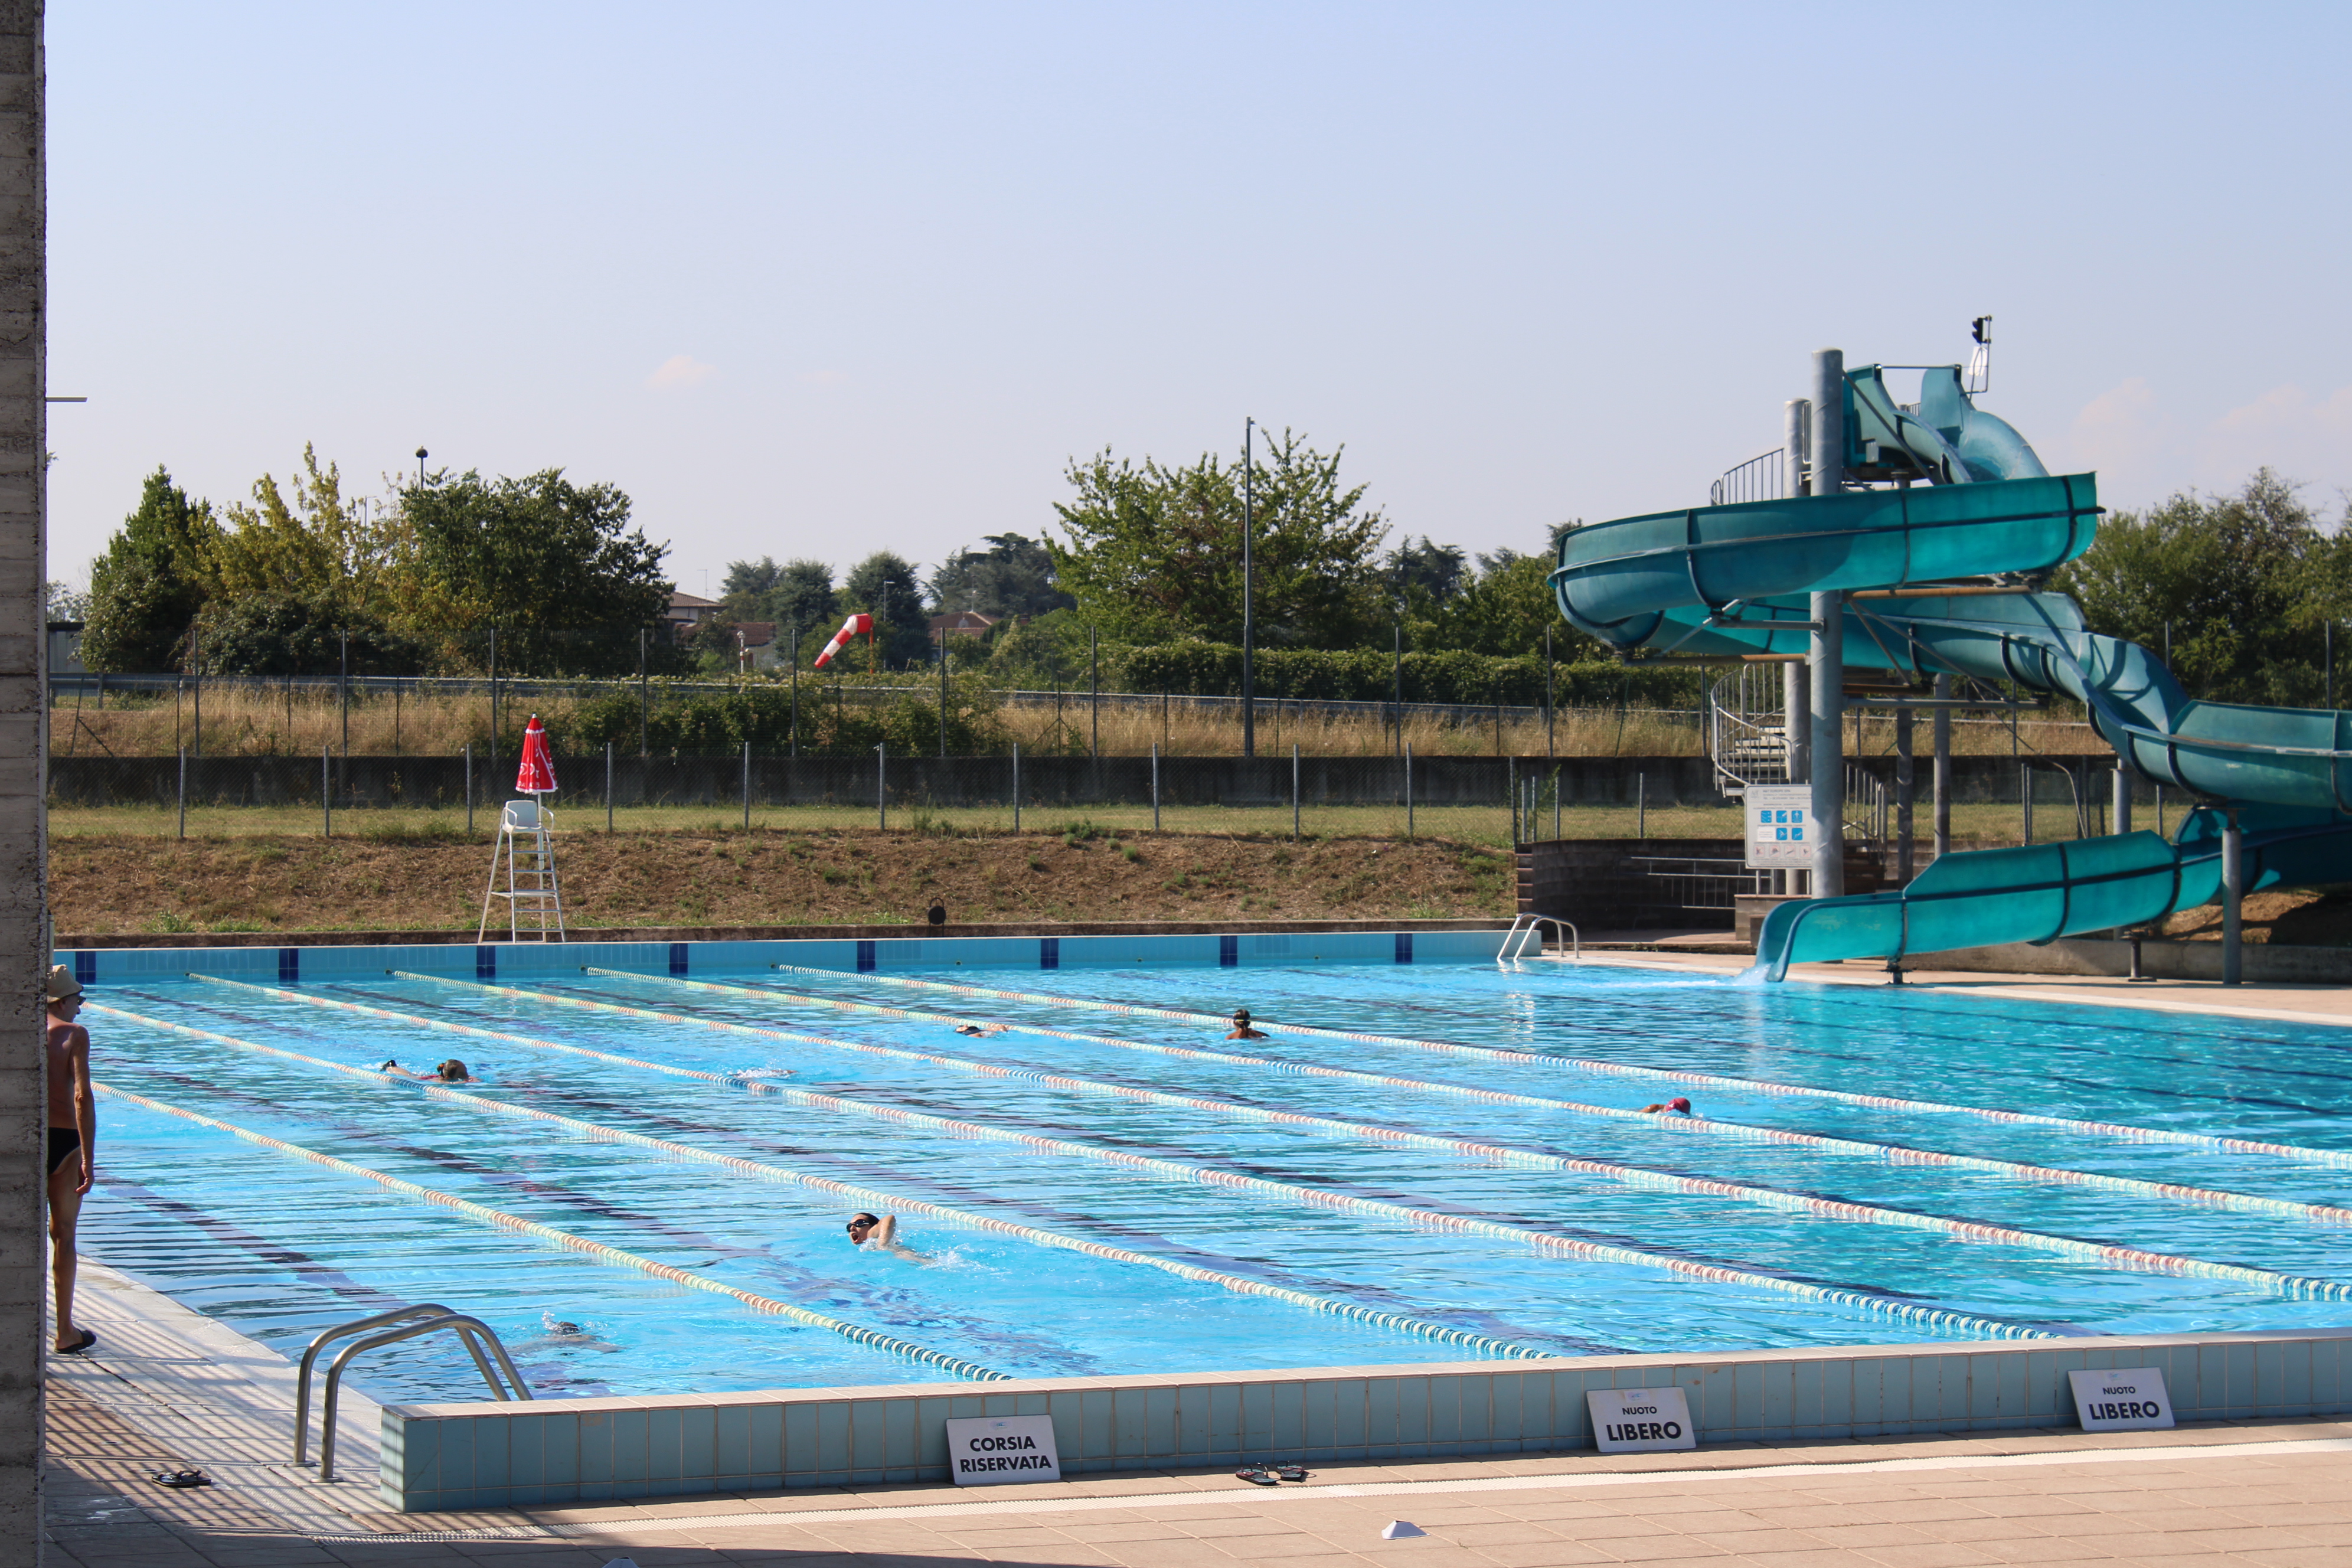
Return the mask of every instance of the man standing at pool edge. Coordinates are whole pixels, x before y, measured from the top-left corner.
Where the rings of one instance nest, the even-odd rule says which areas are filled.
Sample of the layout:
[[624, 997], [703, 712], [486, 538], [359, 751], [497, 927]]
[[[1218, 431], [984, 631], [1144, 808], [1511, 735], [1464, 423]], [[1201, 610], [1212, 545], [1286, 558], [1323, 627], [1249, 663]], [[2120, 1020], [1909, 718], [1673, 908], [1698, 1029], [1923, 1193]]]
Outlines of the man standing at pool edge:
[[72, 1315], [76, 1272], [76, 1233], [79, 1207], [94, 1179], [96, 1120], [87, 1029], [73, 1021], [82, 1006], [81, 988], [69, 968], [55, 964], [47, 979], [47, 1172], [53, 1277], [57, 1313], [55, 1351], [68, 1354], [84, 1352], [96, 1342], [96, 1334], [75, 1325]]

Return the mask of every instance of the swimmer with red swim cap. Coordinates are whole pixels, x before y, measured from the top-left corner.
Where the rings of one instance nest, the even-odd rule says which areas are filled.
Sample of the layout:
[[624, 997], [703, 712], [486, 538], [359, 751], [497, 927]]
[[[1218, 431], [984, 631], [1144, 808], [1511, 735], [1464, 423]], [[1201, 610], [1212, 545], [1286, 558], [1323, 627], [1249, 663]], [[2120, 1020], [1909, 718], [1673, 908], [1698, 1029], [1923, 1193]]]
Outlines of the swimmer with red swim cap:
[[1677, 1096], [1666, 1102], [1655, 1103], [1640, 1108], [1643, 1113], [1656, 1113], [1677, 1114], [1687, 1116], [1694, 1114], [1690, 1100]]

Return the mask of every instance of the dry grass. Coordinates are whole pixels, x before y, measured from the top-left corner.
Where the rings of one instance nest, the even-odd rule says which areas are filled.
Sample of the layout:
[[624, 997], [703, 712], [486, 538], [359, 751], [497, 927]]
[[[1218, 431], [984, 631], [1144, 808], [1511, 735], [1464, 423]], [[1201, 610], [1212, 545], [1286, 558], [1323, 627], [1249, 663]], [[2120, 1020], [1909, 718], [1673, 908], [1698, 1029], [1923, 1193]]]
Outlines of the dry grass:
[[[1498, 727], [1491, 713], [1454, 718], [1411, 712], [1402, 737], [1420, 755], [1675, 756], [1701, 752], [1696, 714], [1649, 710], [1560, 710], [1549, 730], [1539, 710], [1505, 709]], [[214, 687], [205, 698], [201, 750], [207, 755], [306, 755], [345, 748], [344, 714], [332, 694]], [[467, 743], [486, 749], [490, 735], [487, 698], [477, 695], [355, 696], [349, 711], [349, 752], [362, 755], [456, 755]], [[52, 747], [58, 753], [168, 756], [196, 741], [194, 702], [187, 697], [115, 697], [101, 710], [88, 700], [52, 709]], [[1230, 707], [1202, 711], [1177, 700], [1160, 705], [1102, 704], [1097, 748], [1103, 755], [1144, 755], [1156, 744], [1166, 755], [1236, 755], [1242, 748], [1239, 717]], [[1391, 755], [1398, 739], [1378, 712], [1326, 710], [1306, 701], [1265, 699], [1258, 704], [1256, 731], [1259, 751], [1281, 754], [1295, 745], [1308, 755]], [[994, 716], [1003, 738], [1034, 752], [1085, 752], [1097, 747], [1097, 727], [1084, 692], [1062, 700], [1005, 705]], [[2017, 742], [2025, 752], [2078, 753], [2106, 749], [2088, 725], [2057, 716], [2021, 722]], [[2007, 721], [1962, 718], [1954, 724], [1957, 752], [1997, 754], [2012, 747]], [[1856, 754], [1890, 753], [1895, 740], [1891, 718], [1864, 718]], [[538, 699], [537, 710], [561, 741], [575, 699]], [[506, 704], [509, 731], [520, 726], [530, 707], [517, 700]], [[1925, 721], [1915, 726], [1915, 747], [1924, 752], [1931, 742]], [[803, 700], [817, 703], [818, 683], [810, 682]]]
[[[574, 927], [727, 926], [830, 923], [919, 923], [935, 902], [963, 921], [1453, 918], [1508, 916], [1515, 885], [1508, 856], [1485, 847], [1427, 839], [1405, 843], [1324, 838], [1300, 842], [1222, 836], [1141, 837], [1074, 827], [1057, 836], [951, 837], [838, 829], [565, 836], [557, 854]], [[193, 840], [159, 846], [151, 839], [80, 837], [53, 846], [51, 878], [58, 931], [68, 935], [250, 931], [475, 930], [488, 868], [488, 851], [477, 844], [308, 838]]]

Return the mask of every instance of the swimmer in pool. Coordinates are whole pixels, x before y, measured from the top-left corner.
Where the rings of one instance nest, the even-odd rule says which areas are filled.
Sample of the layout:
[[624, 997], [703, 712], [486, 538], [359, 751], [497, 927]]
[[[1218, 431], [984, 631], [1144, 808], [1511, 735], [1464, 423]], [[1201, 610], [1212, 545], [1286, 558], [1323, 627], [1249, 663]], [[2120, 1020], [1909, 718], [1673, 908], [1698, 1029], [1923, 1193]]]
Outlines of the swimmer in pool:
[[1655, 1103], [1640, 1108], [1643, 1113], [1678, 1114], [1687, 1116], [1694, 1115], [1690, 1100], [1685, 1098], [1677, 1097], [1666, 1102]]
[[862, 1211], [847, 1222], [846, 1232], [854, 1247], [881, 1250], [915, 1261], [928, 1261], [926, 1256], [898, 1239], [896, 1215], [877, 1216]]
[[388, 1059], [376, 1070], [393, 1073], [429, 1082], [467, 1083], [478, 1081], [470, 1073], [464, 1062], [457, 1058], [450, 1058], [440, 1063], [430, 1072], [417, 1072], [401, 1068], [395, 1059]]
[[983, 1025], [967, 1022], [957, 1026], [954, 1032], [961, 1036], [971, 1037], [982, 1037], [1009, 1030], [1009, 1026], [1002, 1024], [991, 1024]]
[[1268, 1038], [1266, 1035], [1252, 1027], [1251, 1013], [1245, 1008], [1238, 1008], [1233, 1015], [1234, 1028], [1224, 1038], [1231, 1040], [1261, 1040]]

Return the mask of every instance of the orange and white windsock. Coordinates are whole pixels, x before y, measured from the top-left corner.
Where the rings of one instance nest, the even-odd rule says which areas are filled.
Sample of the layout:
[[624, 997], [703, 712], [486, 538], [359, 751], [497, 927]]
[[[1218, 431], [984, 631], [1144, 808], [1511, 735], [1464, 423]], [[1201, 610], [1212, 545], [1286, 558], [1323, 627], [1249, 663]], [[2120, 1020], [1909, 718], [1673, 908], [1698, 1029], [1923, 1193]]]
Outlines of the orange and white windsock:
[[814, 668], [823, 668], [852, 638], [859, 635], [871, 636], [873, 629], [872, 616], [862, 613], [850, 616], [842, 627], [825, 646], [814, 662]]

